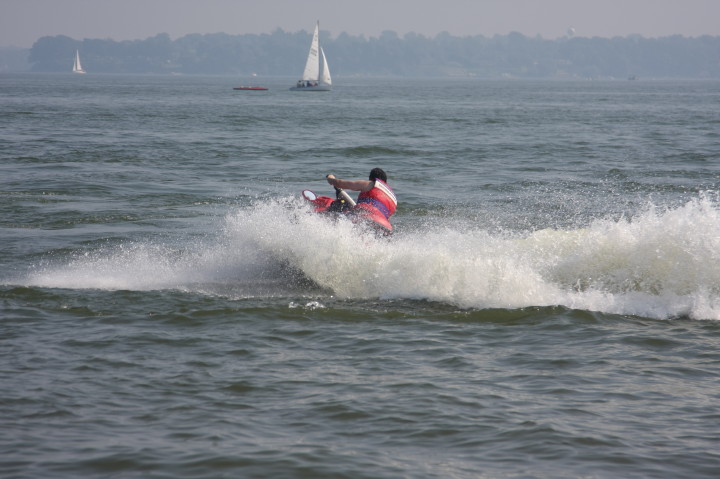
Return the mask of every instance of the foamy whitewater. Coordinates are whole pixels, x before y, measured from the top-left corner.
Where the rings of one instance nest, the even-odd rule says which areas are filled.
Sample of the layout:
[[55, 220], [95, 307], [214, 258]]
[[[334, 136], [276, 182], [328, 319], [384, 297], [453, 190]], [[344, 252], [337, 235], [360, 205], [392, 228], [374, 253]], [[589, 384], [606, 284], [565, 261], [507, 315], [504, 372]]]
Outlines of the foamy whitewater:
[[262, 293], [285, 294], [298, 279], [295, 271], [336, 297], [356, 299], [412, 299], [442, 302], [462, 308], [518, 308], [555, 305], [602, 312], [666, 319], [678, 317], [720, 320], [720, 220], [717, 198], [703, 196], [675, 209], [661, 209], [649, 204], [642, 213], [618, 220], [596, 220], [586, 228], [568, 231], [547, 229], [524, 234], [493, 234], [468, 224], [433, 226], [430, 222], [415, 229], [399, 231], [391, 238], [378, 238], [344, 218], [334, 220], [314, 213], [297, 198], [285, 198], [239, 209], [228, 215], [212, 239], [194, 239], [179, 245], [137, 242], [116, 244], [76, 257], [66, 264], [41, 264], [22, 284], [41, 287], [145, 290], [170, 288], [213, 293], [227, 289], [217, 286], [232, 283], [239, 285], [232, 293], [241, 296], [258, 294], [258, 284], [263, 286]]

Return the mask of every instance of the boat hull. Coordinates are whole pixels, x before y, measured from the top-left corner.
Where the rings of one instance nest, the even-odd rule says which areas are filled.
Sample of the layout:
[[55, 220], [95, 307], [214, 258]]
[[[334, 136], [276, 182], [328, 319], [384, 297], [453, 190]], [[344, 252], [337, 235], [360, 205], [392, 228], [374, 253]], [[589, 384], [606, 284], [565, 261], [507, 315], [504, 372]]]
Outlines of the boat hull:
[[266, 91], [269, 89], [265, 87], [251, 86], [239, 86], [237, 87], [233, 87], [233, 90], [241, 90], [260, 91]]
[[326, 86], [318, 85], [319, 86], [297, 87], [292, 87], [288, 90], [293, 91], [316, 91], [314, 92], [323, 91], [331, 91], [331, 87], [330, 86]]
[[382, 236], [390, 236], [393, 232], [393, 225], [381, 214], [365, 208], [363, 204], [357, 205], [347, 193], [340, 189], [336, 189], [337, 200], [326, 196], [319, 196], [310, 190], [304, 190], [302, 194], [305, 199], [313, 204], [315, 212], [323, 214], [338, 215], [342, 215], [346, 217], [354, 223], [364, 222], [374, 228], [375, 232]]

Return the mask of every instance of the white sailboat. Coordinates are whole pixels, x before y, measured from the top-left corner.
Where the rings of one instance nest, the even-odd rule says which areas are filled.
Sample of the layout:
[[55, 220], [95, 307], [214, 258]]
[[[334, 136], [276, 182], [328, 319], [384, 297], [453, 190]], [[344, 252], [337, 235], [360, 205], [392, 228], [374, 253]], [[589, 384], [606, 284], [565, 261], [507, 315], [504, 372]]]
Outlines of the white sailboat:
[[332, 82], [328, 65], [324, 52], [319, 45], [319, 20], [316, 25], [302, 78], [297, 82], [296, 86], [290, 88], [290, 90], [297, 91], [331, 91]]
[[82, 68], [79, 56], [79, 52], [80, 51], [76, 50], [76, 55], [73, 66], [73, 73], [81, 74], [85, 74], [87, 72]]

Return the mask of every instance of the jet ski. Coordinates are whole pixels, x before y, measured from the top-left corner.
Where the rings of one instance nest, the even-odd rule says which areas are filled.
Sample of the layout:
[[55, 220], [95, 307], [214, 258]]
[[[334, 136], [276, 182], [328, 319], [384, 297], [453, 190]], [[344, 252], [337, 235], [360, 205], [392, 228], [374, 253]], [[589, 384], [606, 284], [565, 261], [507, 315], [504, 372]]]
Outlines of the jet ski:
[[334, 187], [336, 195], [335, 199], [328, 196], [320, 196], [308, 189], [302, 191], [303, 198], [312, 204], [313, 208], [316, 213], [334, 216], [345, 216], [354, 223], [364, 223], [372, 227], [375, 232], [382, 236], [390, 236], [393, 232], [393, 228], [389, 221], [382, 215], [378, 215], [358, 205], [347, 192], [340, 188]]

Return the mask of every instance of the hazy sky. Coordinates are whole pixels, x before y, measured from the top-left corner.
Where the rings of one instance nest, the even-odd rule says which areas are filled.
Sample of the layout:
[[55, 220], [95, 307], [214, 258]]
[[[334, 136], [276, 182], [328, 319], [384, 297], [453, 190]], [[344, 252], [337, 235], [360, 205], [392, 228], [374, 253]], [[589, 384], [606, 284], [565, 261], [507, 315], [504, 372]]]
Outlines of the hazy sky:
[[334, 39], [342, 32], [376, 38], [383, 30], [392, 30], [402, 36], [410, 31], [432, 37], [444, 30], [455, 36], [505, 34], [516, 31], [526, 35], [554, 39], [565, 35], [570, 27], [575, 28], [575, 35], [608, 37], [635, 34], [652, 37], [680, 34], [685, 36], [720, 35], [720, 0], [0, 0], [0, 46], [30, 47], [41, 36], [62, 34], [78, 40], [86, 38], [122, 40], [144, 39], [159, 33], [167, 33], [174, 39], [190, 33], [270, 33], [279, 27], [287, 32], [310, 31], [319, 18], [322, 30], [328, 31]]

